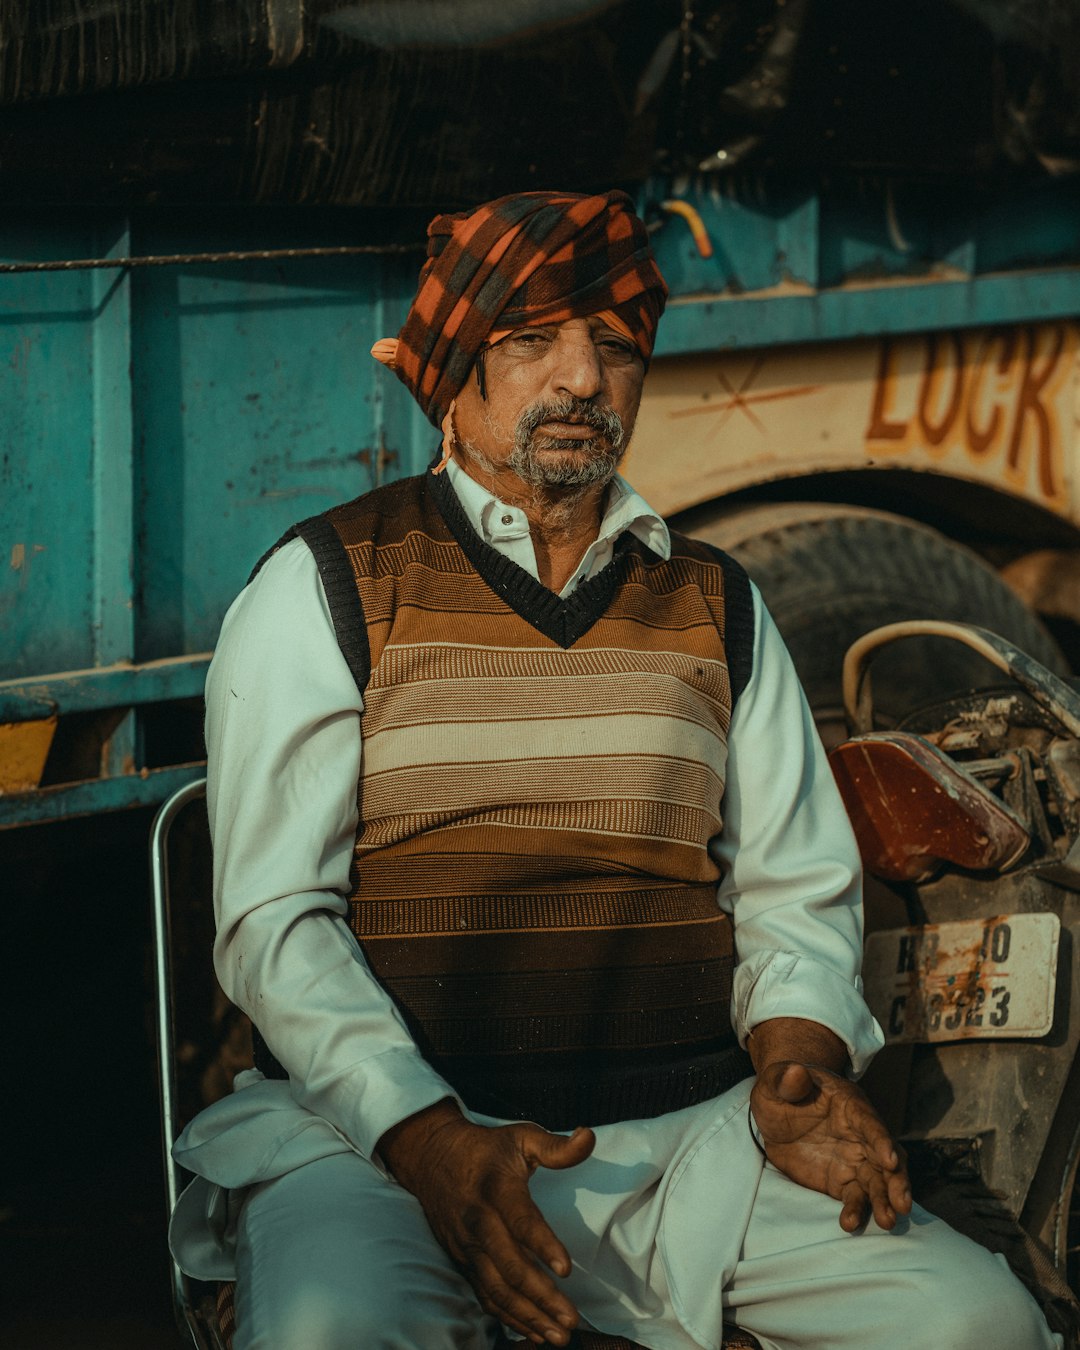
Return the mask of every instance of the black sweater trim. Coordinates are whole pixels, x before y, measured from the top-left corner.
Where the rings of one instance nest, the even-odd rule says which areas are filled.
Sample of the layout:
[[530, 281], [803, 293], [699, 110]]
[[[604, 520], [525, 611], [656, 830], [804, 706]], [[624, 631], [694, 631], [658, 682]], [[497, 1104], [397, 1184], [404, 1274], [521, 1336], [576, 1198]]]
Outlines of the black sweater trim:
[[755, 607], [749, 577], [742, 565], [725, 552], [704, 541], [672, 531], [671, 535], [673, 556], [678, 552], [699, 558], [721, 568], [724, 578], [724, 617], [722, 633], [731, 686], [731, 704], [733, 712], [738, 698], [746, 687], [753, 672], [755, 625]]
[[719, 559], [725, 575], [725, 641], [731, 685], [732, 711], [752, 676], [755, 642], [755, 616], [754, 603], [748, 575], [742, 566], [727, 554], [721, 553]]
[[249, 581], [255, 577], [270, 557], [292, 539], [301, 538], [311, 550], [319, 572], [338, 643], [361, 694], [363, 694], [371, 672], [370, 648], [365, 617], [352, 566], [340, 537], [331, 522], [331, 512], [311, 517], [292, 526], [271, 549], [266, 552], [253, 569]]
[[627, 535], [616, 542], [614, 557], [597, 575], [581, 583], [572, 594], [564, 598], [550, 590], [518, 565], [487, 544], [473, 528], [453, 488], [443, 476], [428, 474], [427, 486], [447, 527], [481, 577], [523, 620], [564, 649], [568, 649], [591, 629], [609, 608], [623, 578], [627, 556]]
[[[419, 484], [422, 493], [429, 492], [442, 519], [481, 577], [521, 618], [564, 649], [572, 647], [607, 611], [625, 574], [627, 560], [635, 540], [625, 532], [615, 544], [614, 558], [596, 576], [580, 584], [571, 595], [563, 599], [484, 541], [471, 524], [455, 491], [445, 477], [427, 472]], [[303, 538], [316, 559], [340, 647], [362, 695], [370, 676], [371, 659], [365, 618], [352, 567], [340, 537], [331, 523], [332, 512], [311, 517], [291, 527], [255, 565], [250, 581], [274, 553], [293, 538]], [[725, 603], [724, 638], [731, 684], [732, 710], [753, 674], [755, 617], [753, 597], [747, 572], [733, 557], [710, 545], [673, 534], [673, 545], [688, 544], [691, 552], [703, 552], [723, 569]]]
[[317, 516], [303, 522], [295, 528], [311, 549], [319, 570], [339, 645], [360, 692], [363, 696], [371, 671], [371, 657], [366, 621], [352, 566], [342, 541], [328, 516]]

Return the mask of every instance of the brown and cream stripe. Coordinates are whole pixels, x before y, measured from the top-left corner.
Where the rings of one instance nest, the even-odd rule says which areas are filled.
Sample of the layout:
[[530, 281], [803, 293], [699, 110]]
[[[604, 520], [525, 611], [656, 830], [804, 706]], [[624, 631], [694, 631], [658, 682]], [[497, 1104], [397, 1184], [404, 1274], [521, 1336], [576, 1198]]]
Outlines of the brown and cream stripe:
[[451, 488], [431, 475], [391, 485], [297, 528], [316, 552], [341, 644], [364, 693], [363, 754], [351, 905], [352, 927], [374, 972], [394, 997], [425, 1055], [477, 1109], [538, 1118], [555, 1129], [609, 1114], [651, 1114], [725, 1086], [709, 1066], [729, 1058], [732, 929], [714, 900], [719, 874], [707, 845], [721, 831], [726, 745], [733, 703], [748, 673], [753, 613], [745, 577], [732, 561], [705, 545], [673, 536], [673, 558], [664, 561], [625, 535], [613, 564], [563, 601], [482, 542], [467, 524]]

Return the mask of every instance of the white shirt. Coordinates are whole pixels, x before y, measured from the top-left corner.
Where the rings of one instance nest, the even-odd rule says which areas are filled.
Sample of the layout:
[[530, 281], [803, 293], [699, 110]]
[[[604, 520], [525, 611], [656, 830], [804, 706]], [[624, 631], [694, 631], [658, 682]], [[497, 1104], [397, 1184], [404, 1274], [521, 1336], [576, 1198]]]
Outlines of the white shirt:
[[[422, 1057], [391, 1000], [372, 975], [346, 922], [349, 871], [357, 824], [356, 791], [363, 751], [360, 729], [362, 698], [338, 647], [317, 568], [308, 547], [298, 539], [279, 549], [229, 609], [207, 680], [208, 803], [215, 848], [216, 969], [225, 994], [252, 1017], [290, 1075], [292, 1097], [367, 1157], [390, 1126], [453, 1092]], [[717, 901], [733, 918], [738, 951], [731, 1018], [741, 1041], [758, 1022], [781, 1016], [808, 1018], [832, 1029], [847, 1045], [854, 1072], [860, 1074], [883, 1039], [860, 994], [862, 929], [859, 862], [854, 839], [784, 644], [756, 591], [753, 673], [737, 704], [730, 727], [723, 832], [709, 847], [723, 874]], [[600, 531], [562, 593], [606, 566], [619, 534], [628, 529], [663, 558], [671, 554], [665, 522], [621, 479], [613, 481]], [[487, 542], [539, 579], [525, 513], [498, 500], [452, 463], [448, 475], [473, 527]]]
[[[670, 557], [670, 536], [666, 524], [620, 476], [616, 476], [609, 487], [599, 533], [596, 540], [586, 549], [577, 567], [559, 594], [565, 598], [581, 583], [601, 571], [612, 558], [615, 542], [627, 530], [664, 560]], [[472, 526], [485, 541], [537, 580], [538, 570], [527, 516], [521, 508], [503, 503], [467, 474], [455, 461], [450, 460], [446, 469], [447, 476]]]

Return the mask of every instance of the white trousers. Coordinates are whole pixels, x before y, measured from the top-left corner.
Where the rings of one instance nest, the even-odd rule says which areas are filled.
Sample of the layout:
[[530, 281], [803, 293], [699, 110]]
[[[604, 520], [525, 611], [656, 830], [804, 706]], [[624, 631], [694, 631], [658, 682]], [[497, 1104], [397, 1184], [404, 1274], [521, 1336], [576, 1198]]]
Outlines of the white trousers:
[[[769, 1166], [762, 1172], [737, 1263], [724, 1288], [710, 1264], [709, 1231], [726, 1223], [722, 1207], [704, 1212], [697, 1234], [682, 1233], [679, 1241], [693, 1243], [676, 1263], [657, 1246], [643, 1251], [633, 1206], [627, 1211], [614, 1186], [602, 1229], [580, 1224], [580, 1214], [603, 1212], [580, 1201], [583, 1194], [603, 1193], [605, 1160], [589, 1160], [576, 1169], [537, 1173], [531, 1184], [538, 1203], [575, 1258], [575, 1270], [563, 1286], [594, 1329], [631, 1336], [656, 1350], [716, 1350], [721, 1316], [755, 1333], [766, 1350], [1048, 1350], [1062, 1343], [1048, 1329], [1034, 1301], [1003, 1262], [918, 1208], [890, 1234], [873, 1225], [853, 1236], [838, 1227], [839, 1204], [796, 1185]], [[353, 1152], [324, 1157], [249, 1189], [236, 1222], [237, 1350], [490, 1350], [497, 1327], [481, 1311], [470, 1288], [435, 1241], [415, 1198]], [[695, 1299], [687, 1300], [672, 1285], [695, 1269]], [[715, 1304], [715, 1317], [686, 1313], [690, 1303], [699, 1308]]]

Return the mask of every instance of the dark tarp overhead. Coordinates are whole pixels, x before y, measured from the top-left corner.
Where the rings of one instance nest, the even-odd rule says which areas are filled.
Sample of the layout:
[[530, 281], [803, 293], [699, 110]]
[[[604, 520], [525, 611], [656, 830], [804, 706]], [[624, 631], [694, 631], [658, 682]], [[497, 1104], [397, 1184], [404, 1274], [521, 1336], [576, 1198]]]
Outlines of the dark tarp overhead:
[[648, 118], [635, 117], [628, 94], [657, 40], [679, 17], [679, 4], [639, 0], [381, 0], [206, 0], [0, 0], [0, 192], [40, 200], [317, 202], [350, 205], [450, 205], [528, 186], [637, 180], [649, 171], [652, 141]]
[[820, 172], [987, 177], [1006, 168], [1067, 173], [1080, 165], [1080, 5], [1074, 0], [492, 0], [98, 0], [0, 0], [0, 189], [8, 201], [248, 201], [432, 208], [467, 203], [528, 186], [588, 189], [638, 182], [655, 169], [674, 173], [727, 172], [737, 165]]

